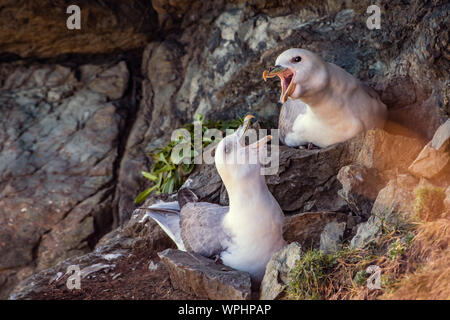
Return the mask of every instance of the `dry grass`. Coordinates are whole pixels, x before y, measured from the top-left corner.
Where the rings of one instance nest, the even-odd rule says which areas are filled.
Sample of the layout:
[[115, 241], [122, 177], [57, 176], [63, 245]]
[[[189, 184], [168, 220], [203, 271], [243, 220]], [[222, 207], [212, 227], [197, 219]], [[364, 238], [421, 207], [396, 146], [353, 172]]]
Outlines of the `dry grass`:
[[408, 300], [425, 299], [430, 300], [443, 299], [450, 300], [450, 251], [448, 247], [450, 239], [450, 220], [446, 218], [441, 218], [437, 220], [423, 223], [418, 226], [416, 235], [409, 253], [409, 264], [413, 265], [417, 265], [416, 271], [405, 275], [396, 286], [387, 292], [382, 298], [391, 299], [404, 299]]
[[431, 187], [420, 187], [415, 190], [415, 202], [414, 206], [416, 218], [423, 221], [432, 221], [438, 219], [442, 214], [445, 209], [444, 200], [446, 196], [445, 192], [443, 188]]
[[450, 256], [448, 252], [445, 255], [438, 259], [427, 262], [424, 267], [414, 273], [406, 275], [398, 284], [396, 289], [390, 292], [388, 292], [380, 298], [386, 299], [405, 300], [450, 300]]
[[446, 218], [442, 218], [437, 220], [420, 224], [416, 230], [416, 234], [411, 251], [411, 257], [419, 261], [427, 261], [440, 258], [444, 253], [448, 252], [448, 246], [450, 239], [450, 220]]

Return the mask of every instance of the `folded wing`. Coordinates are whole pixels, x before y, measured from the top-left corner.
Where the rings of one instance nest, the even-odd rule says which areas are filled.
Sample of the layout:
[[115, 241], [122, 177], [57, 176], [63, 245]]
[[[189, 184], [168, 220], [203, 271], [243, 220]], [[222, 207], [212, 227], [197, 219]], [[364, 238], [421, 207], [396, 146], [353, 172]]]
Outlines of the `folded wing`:
[[212, 257], [218, 255], [226, 249], [226, 244], [230, 239], [223, 227], [222, 222], [224, 217], [229, 210], [229, 207], [222, 206], [215, 204], [203, 202], [190, 202], [182, 207], [180, 214], [181, 237], [187, 250], [200, 254], [206, 257]]

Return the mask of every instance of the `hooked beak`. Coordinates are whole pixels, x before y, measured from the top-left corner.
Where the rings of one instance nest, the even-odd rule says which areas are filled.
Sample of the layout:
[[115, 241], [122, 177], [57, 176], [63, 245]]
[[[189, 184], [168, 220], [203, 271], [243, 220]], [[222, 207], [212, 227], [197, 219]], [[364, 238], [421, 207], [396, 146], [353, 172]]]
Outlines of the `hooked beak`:
[[252, 115], [247, 115], [244, 119], [244, 121], [242, 125], [238, 128], [237, 133], [239, 140], [239, 142], [242, 144], [240, 145], [244, 145], [243, 141], [242, 141], [245, 135], [245, 134], [250, 126], [252, 117], [253, 118], [256, 118]]
[[270, 69], [263, 72], [263, 78], [265, 82], [268, 78], [272, 78], [276, 76], [280, 77], [282, 91], [280, 97], [280, 102], [285, 103], [287, 99], [293, 92], [295, 88], [294, 79], [295, 75], [295, 71], [294, 71], [289, 68], [281, 66], [275, 66]]
[[[245, 148], [245, 134], [250, 126], [252, 118], [256, 118], [252, 115], [247, 115], [244, 119], [244, 123], [239, 127], [237, 133], [239, 140], [240, 145]], [[248, 148], [254, 148], [258, 149], [262, 147], [264, 145], [271, 141], [272, 137], [271, 135], [268, 135], [250, 145], [248, 145]]]
[[272, 136], [270, 135], [268, 135], [264, 137], [250, 145], [249, 144], [249, 148], [254, 148], [259, 149], [263, 146], [266, 145], [270, 140], [271, 142]]

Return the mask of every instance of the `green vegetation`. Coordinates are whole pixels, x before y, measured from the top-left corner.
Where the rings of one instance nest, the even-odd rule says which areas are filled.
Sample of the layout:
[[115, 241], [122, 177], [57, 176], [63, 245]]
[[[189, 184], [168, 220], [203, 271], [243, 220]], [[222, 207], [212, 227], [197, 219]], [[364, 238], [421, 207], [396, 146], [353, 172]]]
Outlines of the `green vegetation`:
[[445, 192], [443, 188], [433, 187], [421, 187], [416, 189], [415, 194], [415, 201], [414, 208], [416, 217], [421, 220], [426, 221], [431, 221], [437, 219], [444, 209], [444, 200], [446, 196]]
[[311, 250], [306, 252], [296, 264], [290, 275], [290, 279], [287, 290], [288, 298], [293, 299], [309, 300], [324, 299], [329, 297], [338, 291], [345, 292], [350, 292], [356, 287], [365, 285], [369, 275], [365, 271], [368, 266], [373, 263], [376, 259], [368, 250], [358, 249], [351, 249], [347, 247], [332, 254], [327, 254], [318, 250]]
[[[179, 136], [179, 139], [172, 141], [165, 146], [152, 151], [149, 155], [153, 160], [153, 165], [149, 171], [142, 171], [141, 174], [147, 179], [153, 182], [153, 186], [149, 187], [139, 194], [135, 200], [136, 205], [142, 203], [148, 196], [154, 192], [157, 194], [166, 193], [172, 193], [180, 188], [189, 174], [194, 170], [194, 163], [184, 163], [181, 161], [187, 156], [179, 153], [179, 160], [175, 161], [171, 157], [174, 147], [178, 144], [183, 142], [183, 138]], [[217, 129], [223, 132], [228, 129], [237, 129], [243, 123], [243, 119], [225, 121], [221, 120], [212, 121], [204, 119], [203, 115], [197, 115], [195, 120], [201, 123], [202, 133], [202, 148], [204, 148], [214, 141], [203, 136], [208, 129]], [[194, 149], [194, 122], [183, 126], [183, 129], [186, 129], [190, 135], [191, 156], [194, 157], [196, 156]]]
[[312, 250], [305, 253], [300, 260], [297, 261], [295, 266], [291, 273], [288, 289], [288, 293], [290, 298], [305, 300], [305, 299], [310, 300], [322, 299], [321, 288], [325, 286], [328, 281], [330, 281], [329, 276], [333, 268], [335, 261], [331, 255], [328, 255], [318, 250]]
[[368, 277], [369, 279], [369, 275], [366, 271], [366, 270], [363, 269], [357, 272], [356, 273], [353, 279], [354, 283], [359, 286], [364, 286], [367, 282]]
[[400, 239], [396, 239], [393, 243], [390, 244], [387, 254], [391, 260], [396, 260], [405, 253], [406, 246], [404, 242]]
[[[289, 276], [289, 282], [286, 291], [288, 299], [338, 299], [367, 298], [368, 294], [375, 297], [394, 286], [401, 277], [406, 265], [406, 257], [411, 247], [415, 234], [396, 231], [388, 234], [384, 234], [375, 242], [367, 244], [364, 248], [351, 249], [347, 246], [331, 255], [318, 250], [309, 250], [297, 261]], [[371, 265], [375, 265], [380, 267], [382, 271], [381, 282], [382, 290], [367, 291], [367, 279], [371, 275], [365, 271]]]

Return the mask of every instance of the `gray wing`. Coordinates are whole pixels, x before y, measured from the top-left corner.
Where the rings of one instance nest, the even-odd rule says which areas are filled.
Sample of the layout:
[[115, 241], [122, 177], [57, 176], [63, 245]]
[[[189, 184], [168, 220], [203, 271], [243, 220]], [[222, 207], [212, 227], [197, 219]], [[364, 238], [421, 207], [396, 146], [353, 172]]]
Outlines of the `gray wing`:
[[306, 113], [306, 104], [299, 100], [292, 100], [288, 99], [282, 106], [280, 113], [279, 120], [280, 140], [285, 143], [284, 139], [288, 133], [292, 131], [292, 129], [295, 119], [300, 115]]
[[227, 239], [229, 239], [222, 226], [222, 222], [225, 215], [229, 210], [229, 207], [222, 206], [215, 204], [204, 202], [192, 202], [186, 204], [181, 210], [180, 215], [181, 237], [187, 251], [194, 252], [207, 257], [211, 257], [219, 254], [226, 249], [223, 245]]

